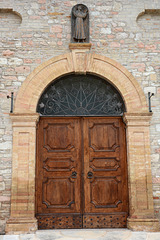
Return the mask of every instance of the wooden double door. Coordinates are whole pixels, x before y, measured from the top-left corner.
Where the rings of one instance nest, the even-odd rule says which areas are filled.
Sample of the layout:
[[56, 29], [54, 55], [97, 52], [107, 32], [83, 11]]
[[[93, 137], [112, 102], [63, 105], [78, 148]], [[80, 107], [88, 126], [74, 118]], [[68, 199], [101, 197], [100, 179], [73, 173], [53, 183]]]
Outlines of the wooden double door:
[[126, 227], [126, 219], [128, 215], [128, 199], [127, 176], [125, 126], [121, 117], [45, 117], [41, 117], [37, 129], [37, 152], [36, 175], [36, 217], [38, 220], [39, 229], [68, 228], [99, 228]]

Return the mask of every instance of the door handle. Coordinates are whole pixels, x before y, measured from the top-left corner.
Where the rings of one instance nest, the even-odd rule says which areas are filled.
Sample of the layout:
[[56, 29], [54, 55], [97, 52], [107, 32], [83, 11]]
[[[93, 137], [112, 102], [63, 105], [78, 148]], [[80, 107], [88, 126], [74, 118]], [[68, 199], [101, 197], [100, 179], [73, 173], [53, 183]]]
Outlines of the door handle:
[[90, 170], [87, 175], [87, 176], [89, 179], [93, 178], [93, 174]]
[[73, 171], [71, 175], [72, 178], [77, 178], [77, 172], [75, 171]]

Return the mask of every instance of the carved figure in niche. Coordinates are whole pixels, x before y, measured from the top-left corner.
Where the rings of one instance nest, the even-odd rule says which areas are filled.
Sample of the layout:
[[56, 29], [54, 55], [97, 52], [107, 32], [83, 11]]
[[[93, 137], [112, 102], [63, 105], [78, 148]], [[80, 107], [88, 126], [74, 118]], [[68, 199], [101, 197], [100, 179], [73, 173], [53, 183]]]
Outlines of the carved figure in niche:
[[85, 11], [82, 11], [82, 6], [80, 5], [76, 8], [78, 9], [74, 9], [73, 12], [73, 13], [76, 18], [75, 25], [75, 29], [73, 37], [75, 39], [78, 41], [82, 41], [80, 40], [84, 41], [86, 38], [85, 34], [84, 29], [83, 19], [86, 17], [88, 12], [86, 8]]
[[85, 5], [81, 4], [76, 4], [72, 9], [72, 42], [89, 42], [89, 16], [88, 9]]

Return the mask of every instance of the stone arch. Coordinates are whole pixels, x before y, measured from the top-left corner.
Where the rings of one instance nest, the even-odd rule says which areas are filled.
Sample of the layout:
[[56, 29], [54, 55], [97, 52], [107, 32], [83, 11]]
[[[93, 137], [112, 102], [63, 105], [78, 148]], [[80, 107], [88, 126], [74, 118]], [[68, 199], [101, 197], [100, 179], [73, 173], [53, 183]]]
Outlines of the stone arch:
[[[63, 75], [73, 73], [79, 73], [84, 74], [89, 73], [97, 75], [105, 79], [111, 83], [121, 94], [125, 103], [128, 113], [148, 112], [146, 100], [145, 96], [140, 86], [132, 74], [128, 72], [125, 68], [115, 61], [103, 56], [97, 54], [85, 53], [84, 52], [80, 53], [72, 52], [51, 59], [37, 67], [28, 77], [24, 82], [19, 91], [16, 100], [15, 104], [14, 113], [35, 113], [38, 101], [40, 96], [44, 90], [49, 84], [52, 81]], [[78, 63], [79, 59], [81, 61]]]
[[37, 104], [41, 95], [47, 86], [53, 81], [58, 78], [71, 73], [80, 74], [84, 74], [89, 73], [100, 77], [108, 81], [120, 92], [126, 107], [127, 113], [125, 113], [123, 118], [126, 123], [127, 129], [126, 135], [127, 139], [128, 182], [129, 194], [129, 216], [127, 220], [127, 227], [133, 230], [148, 231], [155, 231], [159, 230], [159, 221], [154, 216], [152, 185], [149, 130], [150, 120], [152, 114], [148, 112], [147, 104], [145, 96], [140, 86], [133, 76], [122, 66], [118, 63], [106, 57], [93, 53], [89, 53], [90, 44], [74, 44], [70, 46], [71, 52], [51, 59], [37, 67], [26, 79], [19, 90], [16, 99], [14, 109], [14, 113], [10, 114], [12, 120], [13, 130], [12, 177], [12, 186], [11, 209], [10, 219], [7, 222], [6, 229], [6, 233], [29, 233], [37, 231], [37, 221], [35, 218], [35, 184], [36, 126], [40, 114], [36, 113]]

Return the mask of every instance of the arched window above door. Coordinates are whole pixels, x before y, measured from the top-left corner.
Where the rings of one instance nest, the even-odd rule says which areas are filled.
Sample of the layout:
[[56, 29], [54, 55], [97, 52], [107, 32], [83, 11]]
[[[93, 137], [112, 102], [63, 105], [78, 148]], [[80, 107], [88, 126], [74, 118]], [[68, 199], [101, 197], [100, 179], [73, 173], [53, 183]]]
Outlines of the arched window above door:
[[123, 100], [118, 90], [114, 87], [108, 82], [101, 78], [93, 75], [88, 74], [86, 75], [70, 75], [62, 77], [53, 82], [45, 89], [40, 98], [37, 107], [37, 111], [40, 115], [51, 116], [122, 116], [125, 111], [125, 105]]

